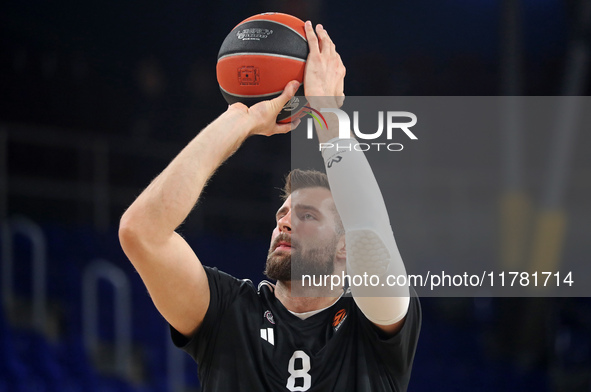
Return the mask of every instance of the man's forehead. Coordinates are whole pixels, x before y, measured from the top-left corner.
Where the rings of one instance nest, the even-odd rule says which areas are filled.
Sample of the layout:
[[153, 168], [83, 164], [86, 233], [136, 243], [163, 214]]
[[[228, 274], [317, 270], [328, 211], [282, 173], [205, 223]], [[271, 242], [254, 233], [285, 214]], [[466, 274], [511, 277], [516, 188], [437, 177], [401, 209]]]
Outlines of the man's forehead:
[[319, 209], [323, 207], [323, 206], [330, 207], [334, 204], [331, 192], [327, 189], [322, 187], [313, 187], [309, 188], [301, 188], [294, 191], [285, 201], [282, 206], [282, 207], [286, 206], [292, 208], [302, 205], [313, 206]]

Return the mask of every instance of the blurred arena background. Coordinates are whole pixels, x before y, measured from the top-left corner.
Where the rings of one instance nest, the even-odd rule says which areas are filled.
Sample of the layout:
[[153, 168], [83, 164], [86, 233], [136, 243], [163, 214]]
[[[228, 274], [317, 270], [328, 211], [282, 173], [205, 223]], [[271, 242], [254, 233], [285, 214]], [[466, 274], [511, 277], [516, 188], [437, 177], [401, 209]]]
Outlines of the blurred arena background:
[[[177, 0], [166, 3], [148, 1], [58, 2], [32, 1], [5, 1], [0, 7], [0, 200], [2, 276], [2, 308], [0, 312], [0, 392], [59, 391], [133, 392], [198, 391], [197, 367], [183, 352], [171, 348], [166, 324], [156, 312], [142, 283], [118, 245], [117, 224], [122, 212], [194, 134], [227, 108], [214, 77], [217, 52], [226, 34], [241, 20], [259, 12], [278, 11], [322, 23], [332, 36], [347, 68], [346, 95], [476, 96], [481, 95], [589, 95], [588, 60], [591, 9], [587, 0], [464, 0], [368, 1], [361, 3], [351, 0], [214, 2]], [[423, 298], [424, 321], [409, 391], [591, 391], [591, 304], [588, 298]], [[206, 190], [202, 203], [181, 229], [204, 262], [239, 277], [260, 280], [283, 176], [290, 170], [289, 135], [270, 138], [253, 138], [221, 168]], [[566, 246], [588, 242], [589, 200], [591, 169], [583, 126], [574, 150], [565, 200], [567, 219]], [[456, 162], [449, 162], [460, 180], [445, 183], [441, 200], [428, 194], [412, 202], [440, 212], [479, 197], [483, 176]], [[497, 212], [497, 225], [489, 228], [498, 243], [524, 221], [516, 217], [531, 207], [518, 197]], [[461, 243], [474, 228], [460, 215], [448, 247], [451, 254], [477, 258], [485, 252], [476, 245]], [[393, 224], [402, 253], [422, 221], [420, 215]], [[546, 159], [543, 151], [527, 150], [526, 167], [542, 177]], [[494, 174], [490, 181], [503, 182], [501, 157], [485, 153]], [[563, 256], [587, 263], [589, 246], [572, 246]], [[540, 182], [521, 184], [537, 196]], [[500, 148], [500, 144], [482, 146], [483, 151]], [[485, 257], [511, 258], [502, 252]], [[472, 151], [475, 161], [482, 151]]]

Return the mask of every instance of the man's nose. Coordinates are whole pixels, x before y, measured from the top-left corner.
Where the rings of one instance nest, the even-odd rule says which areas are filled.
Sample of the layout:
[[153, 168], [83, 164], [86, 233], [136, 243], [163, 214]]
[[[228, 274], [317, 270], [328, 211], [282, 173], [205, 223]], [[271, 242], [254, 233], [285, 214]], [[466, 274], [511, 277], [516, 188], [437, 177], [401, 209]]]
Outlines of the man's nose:
[[278, 222], [278, 227], [280, 232], [285, 232], [290, 233], [291, 231], [291, 212], [289, 212], [281, 218]]

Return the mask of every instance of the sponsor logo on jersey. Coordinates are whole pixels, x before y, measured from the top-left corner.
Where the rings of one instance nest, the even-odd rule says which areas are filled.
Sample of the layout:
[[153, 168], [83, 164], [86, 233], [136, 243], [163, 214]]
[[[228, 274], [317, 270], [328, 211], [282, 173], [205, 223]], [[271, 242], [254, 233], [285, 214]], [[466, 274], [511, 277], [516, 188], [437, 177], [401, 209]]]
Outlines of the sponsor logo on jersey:
[[270, 310], [266, 310], [264, 314], [264, 316], [271, 324], [275, 324], [275, 323], [273, 315]]
[[262, 339], [268, 342], [272, 345], [274, 345], [274, 332], [273, 328], [261, 328], [260, 330], [260, 334]]
[[335, 314], [332, 325], [334, 329], [335, 332], [339, 329], [341, 325], [346, 318], [347, 314], [345, 309], [341, 309]]

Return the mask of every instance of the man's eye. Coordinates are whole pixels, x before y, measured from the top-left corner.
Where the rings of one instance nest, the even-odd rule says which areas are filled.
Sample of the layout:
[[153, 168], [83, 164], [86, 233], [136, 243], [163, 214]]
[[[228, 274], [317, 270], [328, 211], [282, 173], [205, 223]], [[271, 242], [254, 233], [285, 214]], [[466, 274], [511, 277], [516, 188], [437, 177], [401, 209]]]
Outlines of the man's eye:
[[314, 219], [314, 216], [313, 215], [309, 213], [305, 213], [304, 215], [303, 213], [302, 220], [309, 220]]

